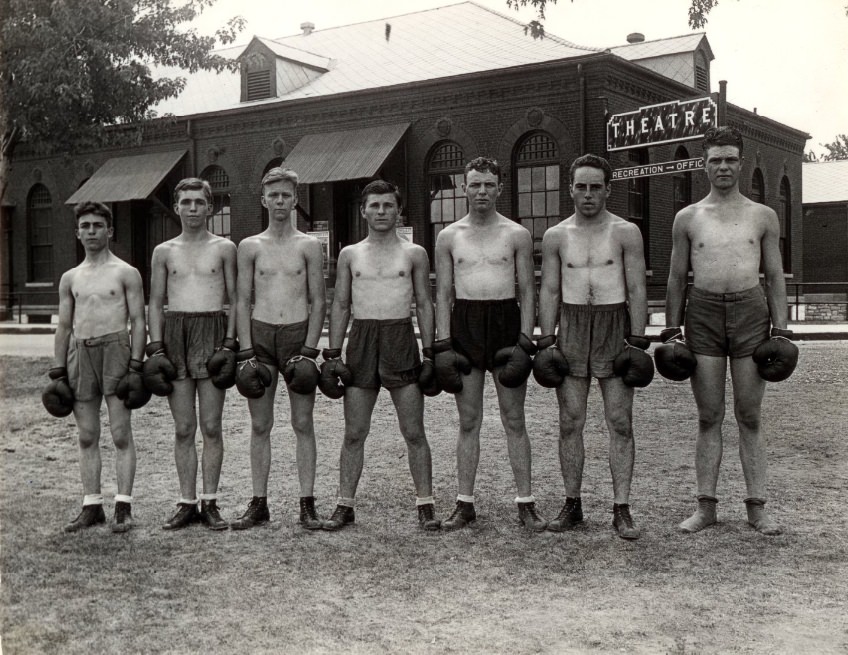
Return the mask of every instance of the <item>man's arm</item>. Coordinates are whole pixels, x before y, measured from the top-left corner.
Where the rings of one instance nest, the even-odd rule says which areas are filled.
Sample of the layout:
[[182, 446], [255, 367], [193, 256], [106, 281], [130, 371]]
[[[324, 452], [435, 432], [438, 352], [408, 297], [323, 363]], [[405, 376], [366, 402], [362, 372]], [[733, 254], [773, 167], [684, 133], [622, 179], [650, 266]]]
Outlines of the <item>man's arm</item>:
[[337, 275], [333, 301], [330, 313], [329, 332], [329, 349], [341, 349], [343, 344], [346, 330], [350, 319], [351, 309], [351, 287], [350, 254], [349, 248], [343, 248], [340, 254], [337, 263]]
[[164, 299], [167, 285], [167, 271], [166, 262], [167, 256], [161, 244], [154, 249], [151, 264], [151, 278], [150, 295], [148, 309], [148, 330], [150, 342], [157, 342], [162, 340], [164, 319], [163, 312]]
[[131, 327], [131, 358], [140, 361], [144, 360], [144, 352], [147, 339], [145, 327], [145, 314], [143, 288], [141, 275], [137, 269], [130, 266], [125, 274], [125, 296]]
[[548, 228], [543, 237], [543, 255], [541, 281], [539, 300], [539, 320], [541, 336], [554, 335], [561, 301], [561, 277], [560, 236], [559, 232]]
[[766, 213], [766, 227], [761, 243], [761, 254], [764, 274], [766, 295], [773, 327], [786, 330], [788, 318], [788, 312], [785, 282], [781, 257], [779, 249], [779, 221], [775, 212], [769, 208], [762, 208]]
[[522, 226], [515, 236], [515, 265], [518, 287], [518, 298], [521, 315], [521, 332], [532, 339], [536, 320], [535, 311], [535, 286], [533, 256], [533, 244], [531, 234]]
[[305, 346], [315, 348], [320, 338], [326, 314], [326, 293], [323, 272], [323, 255], [321, 243], [316, 239], [310, 237], [305, 250], [307, 273], [307, 299], [310, 306], [308, 328]]
[[453, 264], [451, 252], [451, 236], [447, 230], [442, 230], [437, 237], [435, 253], [436, 287], [436, 323], [437, 335], [439, 339], [445, 339], [450, 337], [450, 322], [453, 299]]
[[672, 246], [666, 300], [665, 321], [667, 327], [677, 327], [683, 324], [685, 300], [688, 281], [690, 246], [687, 228], [689, 220], [689, 215], [685, 209], [680, 211], [675, 218], [672, 230]]
[[234, 243], [228, 239], [224, 240], [222, 257], [223, 261], [223, 270], [226, 289], [227, 299], [229, 306], [226, 334], [226, 338], [234, 338], [236, 334], [236, 324], [238, 293], [237, 290], [237, 249]]
[[59, 287], [59, 307], [58, 322], [54, 338], [54, 367], [66, 367], [70, 336], [73, 329], [74, 300], [71, 290], [72, 271], [68, 271], [61, 276]]
[[416, 305], [416, 312], [422, 347], [426, 348], [431, 347], [434, 339], [434, 309], [430, 293], [429, 278], [429, 259], [425, 249], [417, 247], [412, 250], [412, 260], [413, 266], [412, 273], [413, 289]]
[[631, 326], [630, 334], [644, 337], [647, 319], [646, 270], [642, 237], [638, 227], [631, 223], [627, 223], [623, 232], [622, 253]]
[[256, 247], [253, 241], [249, 239], [245, 239], [239, 244], [237, 252], [237, 278], [236, 327], [240, 350], [246, 350], [252, 348], [251, 328], [251, 297], [253, 289], [255, 256]]

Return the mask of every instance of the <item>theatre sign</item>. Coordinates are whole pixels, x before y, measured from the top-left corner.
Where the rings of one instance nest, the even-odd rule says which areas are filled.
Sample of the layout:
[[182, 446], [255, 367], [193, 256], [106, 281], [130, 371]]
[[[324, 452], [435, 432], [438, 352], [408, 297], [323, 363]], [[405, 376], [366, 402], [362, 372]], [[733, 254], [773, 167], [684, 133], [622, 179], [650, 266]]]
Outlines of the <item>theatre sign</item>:
[[708, 128], [717, 126], [717, 104], [709, 97], [681, 101], [672, 101], [640, 108], [636, 111], [613, 115], [607, 122], [607, 151], [613, 151], [655, 145], [698, 138], [704, 134]]

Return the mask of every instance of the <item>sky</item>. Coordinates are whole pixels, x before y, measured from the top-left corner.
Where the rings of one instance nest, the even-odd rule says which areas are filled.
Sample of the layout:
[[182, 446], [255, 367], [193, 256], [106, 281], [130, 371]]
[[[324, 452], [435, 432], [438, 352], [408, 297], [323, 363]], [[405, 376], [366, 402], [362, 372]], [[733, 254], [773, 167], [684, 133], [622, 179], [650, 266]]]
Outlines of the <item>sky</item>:
[[[832, 142], [838, 134], [848, 134], [848, 0], [722, 0], [709, 14], [705, 30], [715, 58], [711, 64], [712, 91], [718, 91], [719, 80], [727, 80], [727, 101], [812, 135], [805, 148], [820, 154], [827, 152], [819, 144]], [[254, 35], [275, 38], [300, 33], [300, 23], [310, 21], [319, 29], [389, 17], [455, 3], [455, 0], [253, 0], [217, 0], [194, 25], [201, 33], [211, 34], [233, 16], [240, 15], [248, 22], [235, 43], [246, 44]], [[623, 45], [629, 32], [642, 32], [648, 40], [693, 33], [688, 24], [689, 0], [560, 0], [546, 9], [545, 30], [579, 45], [602, 47]], [[475, 0], [480, 4], [528, 23], [537, 16], [527, 7], [517, 12], [508, 8], [505, 0]], [[468, 38], [474, 37], [474, 25], [468, 25]]]

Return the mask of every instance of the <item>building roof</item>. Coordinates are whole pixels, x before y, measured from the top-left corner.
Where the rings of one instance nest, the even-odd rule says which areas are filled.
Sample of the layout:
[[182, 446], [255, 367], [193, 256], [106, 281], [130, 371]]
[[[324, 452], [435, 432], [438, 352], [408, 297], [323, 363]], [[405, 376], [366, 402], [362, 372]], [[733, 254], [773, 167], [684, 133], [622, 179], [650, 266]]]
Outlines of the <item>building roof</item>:
[[848, 160], [840, 161], [806, 163], [802, 164], [802, 204], [842, 202], [848, 202]]
[[610, 48], [610, 52], [630, 61], [640, 60], [694, 51], [704, 40], [710, 61], [715, 58], [703, 32], [696, 33], [618, 46]]

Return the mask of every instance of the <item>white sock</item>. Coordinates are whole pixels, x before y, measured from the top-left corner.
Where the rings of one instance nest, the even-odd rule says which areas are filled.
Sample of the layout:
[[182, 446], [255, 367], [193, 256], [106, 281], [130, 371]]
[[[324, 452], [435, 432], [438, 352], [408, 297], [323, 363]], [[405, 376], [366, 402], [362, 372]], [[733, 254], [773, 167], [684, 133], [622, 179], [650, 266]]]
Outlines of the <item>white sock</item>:
[[120, 502], [130, 504], [132, 503], [132, 496], [119, 494], [115, 494], [115, 503]]
[[197, 503], [197, 499], [188, 499], [181, 497], [178, 502], [178, 504], [185, 505], [196, 505]]
[[339, 497], [337, 500], [337, 505], [353, 508], [355, 507], [355, 498], [347, 498]]
[[434, 500], [433, 496], [428, 496], [430, 497], [418, 497], [416, 500], [416, 506], [418, 506], [430, 504], [434, 504]]
[[516, 497], [515, 500], [516, 503], [534, 503], [536, 498], [532, 495], [529, 496], [525, 497]]
[[209, 494], [205, 493], [202, 493], [198, 495], [198, 497], [202, 502], [203, 500], [208, 501], [217, 500], [217, 493], [213, 493]]
[[103, 494], [85, 494], [83, 502], [83, 506], [94, 505], [103, 505]]
[[473, 504], [474, 502], [474, 496], [472, 495], [466, 495], [458, 494], [457, 496], [457, 500], [460, 501]]

